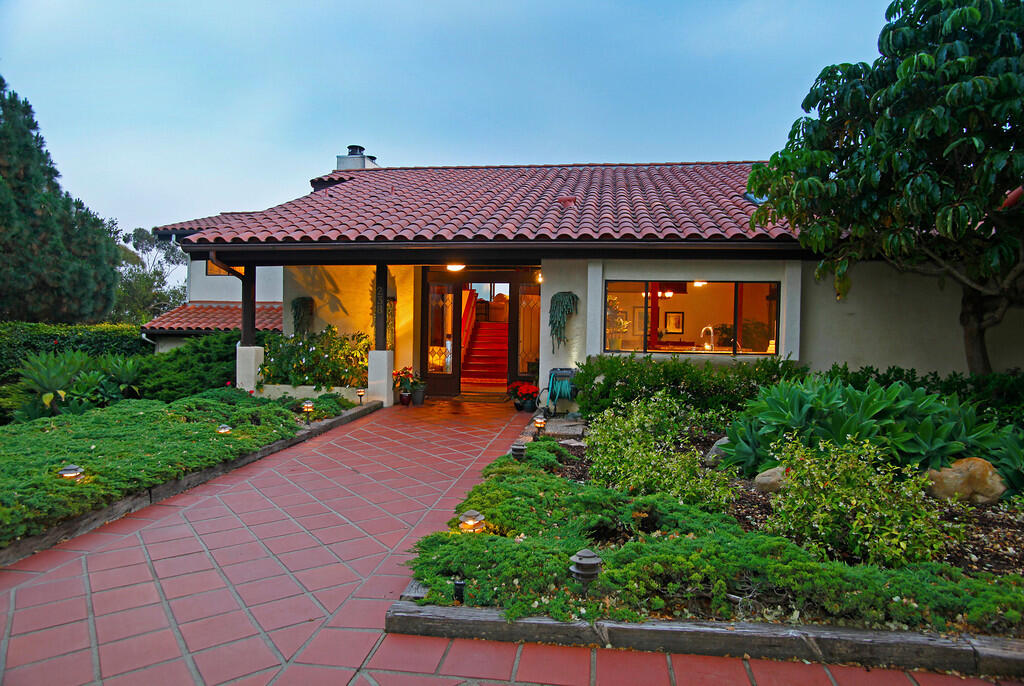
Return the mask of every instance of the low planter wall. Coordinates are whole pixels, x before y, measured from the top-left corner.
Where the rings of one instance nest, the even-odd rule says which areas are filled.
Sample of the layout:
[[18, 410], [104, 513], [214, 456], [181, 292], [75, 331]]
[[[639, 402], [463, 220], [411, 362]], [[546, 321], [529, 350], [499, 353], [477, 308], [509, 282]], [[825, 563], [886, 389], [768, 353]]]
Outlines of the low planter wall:
[[221, 475], [321, 434], [329, 430], [362, 417], [382, 407], [382, 403], [376, 401], [352, 408], [337, 416], [315, 422], [301, 428], [295, 436], [269, 444], [252, 453], [204, 469], [189, 473], [178, 479], [154, 486], [121, 499], [106, 507], [60, 523], [42, 534], [24, 538], [0, 550], [0, 567], [9, 565], [36, 552], [47, 549], [64, 540], [82, 534], [167, 498], [181, 493]]
[[264, 384], [262, 388], [255, 389], [255, 396], [275, 399], [285, 395], [297, 398], [314, 398], [326, 393], [335, 393], [348, 400], [358, 404], [357, 388], [351, 387], [342, 387], [322, 388], [318, 391], [313, 385], [304, 385], [296, 386], [280, 384]]
[[[826, 663], [857, 663], [865, 666], [915, 668], [995, 676], [1018, 677], [1024, 675], [1024, 641], [997, 637], [965, 635], [955, 638], [896, 631], [881, 631], [812, 625], [782, 625], [738, 622], [682, 621], [652, 621], [633, 623], [605, 620], [593, 622], [560, 622], [545, 616], [507, 621], [500, 610], [488, 608], [421, 606], [409, 599], [394, 603], [386, 613], [385, 628], [387, 632], [454, 638], [466, 638], [521, 642], [534, 642], [694, 654], [773, 659], [796, 659]], [[414, 581], [402, 598], [420, 598], [426, 590]]]

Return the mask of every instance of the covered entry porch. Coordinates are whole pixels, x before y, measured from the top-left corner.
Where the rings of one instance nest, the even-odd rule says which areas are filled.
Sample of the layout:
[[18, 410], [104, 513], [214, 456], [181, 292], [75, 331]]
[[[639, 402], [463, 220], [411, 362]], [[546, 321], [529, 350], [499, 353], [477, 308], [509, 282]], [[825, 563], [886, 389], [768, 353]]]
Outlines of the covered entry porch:
[[540, 359], [541, 283], [543, 279], [538, 259], [513, 264], [481, 259], [432, 259], [421, 253], [418, 265], [392, 252], [387, 262], [366, 263], [348, 254], [317, 254], [318, 261], [302, 261], [284, 253], [262, 254], [257, 262], [250, 251], [234, 255], [212, 249], [206, 257], [242, 281], [242, 333], [238, 350], [237, 383], [248, 390], [259, 385], [258, 369], [264, 358], [263, 349], [255, 344], [255, 287], [248, 275], [256, 272], [255, 265], [280, 264], [283, 268], [283, 333], [287, 335], [333, 326], [342, 334], [365, 333], [371, 340], [366, 398], [390, 405], [394, 400], [392, 372], [409, 367], [425, 382], [429, 397], [503, 397], [512, 381], [537, 381]]

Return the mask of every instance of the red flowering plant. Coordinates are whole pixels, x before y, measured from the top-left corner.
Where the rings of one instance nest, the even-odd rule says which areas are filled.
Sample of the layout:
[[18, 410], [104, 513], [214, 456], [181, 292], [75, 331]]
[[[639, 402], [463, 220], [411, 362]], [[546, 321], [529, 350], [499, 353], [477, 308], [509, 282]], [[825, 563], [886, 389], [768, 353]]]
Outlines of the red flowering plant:
[[527, 382], [516, 382], [511, 384], [508, 390], [509, 394], [516, 400], [520, 401], [531, 400], [536, 400], [540, 391], [537, 386]]
[[412, 366], [407, 366], [401, 369], [392, 372], [394, 387], [404, 393], [410, 393], [415, 389], [423, 386], [423, 382], [414, 372]]

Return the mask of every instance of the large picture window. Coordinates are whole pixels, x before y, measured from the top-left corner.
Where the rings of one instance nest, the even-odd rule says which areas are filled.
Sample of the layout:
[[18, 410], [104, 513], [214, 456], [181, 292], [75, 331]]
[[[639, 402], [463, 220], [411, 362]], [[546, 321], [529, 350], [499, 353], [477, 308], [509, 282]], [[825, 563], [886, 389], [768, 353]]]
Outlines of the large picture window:
[[779, 282], [637, 281], [607, 281], [606, 285], [604, 350], [608, 352], [658, 352], [744, 354], [774, 354], [778, 351]]

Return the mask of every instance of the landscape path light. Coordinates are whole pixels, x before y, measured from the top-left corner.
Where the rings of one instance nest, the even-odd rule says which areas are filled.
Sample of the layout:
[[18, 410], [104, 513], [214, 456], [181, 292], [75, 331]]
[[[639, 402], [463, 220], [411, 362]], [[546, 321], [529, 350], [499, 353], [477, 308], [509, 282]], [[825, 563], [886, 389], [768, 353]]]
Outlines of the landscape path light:
[[363, 403], [363, 399], [365, 395], [365, 389], [359, 388], [356, 393], [359, 400], [359, 404], [362, 405]]
[[465, 597], [465, 581], [461, 579], [456, 579], [453, 583], [453, 590], [454, 600], [460, 603], [464, 603]]
[[459, 527], [460, 531], [467, 533], [478, 533], [484, 530], [484, 523], [485, 516], [476, 510], [468, 510], [458, 517], [460, 522]]
[[543, 434], [546, 426], [546, 420], [543, 416], [539, 416], [534, 419], [534, 426], [537, 430], [538, 435]]
[[582, 549], [570, 558], [571, 564], [569, 570], [573, 577], [581, 582], [585, 585], [597, 578], [601, 570], [603, 560], [595, 553], [588, 549]]
[[311, 415], [314, 410], [314, 403], [311, 399], [306, 399], [302, 404], [302, 410], [305, 415], [306, 419], [307, 426], [310, 425], [310, 419]]
[[228, 424], [222, 424], [218, 426], [216, 431], [220, 434], [230, 434], [232, 429]]
[[512, 457], [518, 461], [524, 460], [525, 456], [526, 445], [521, 442], [517, 442], [512, 445], [510, 453]]
[[71, 464], [64, 467], [58, 471], [58, 475], [64, 479], [77, 480], [81, 479], [84, 474], [84, 469], [77, 465]]

